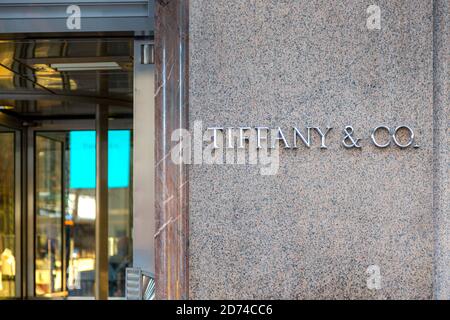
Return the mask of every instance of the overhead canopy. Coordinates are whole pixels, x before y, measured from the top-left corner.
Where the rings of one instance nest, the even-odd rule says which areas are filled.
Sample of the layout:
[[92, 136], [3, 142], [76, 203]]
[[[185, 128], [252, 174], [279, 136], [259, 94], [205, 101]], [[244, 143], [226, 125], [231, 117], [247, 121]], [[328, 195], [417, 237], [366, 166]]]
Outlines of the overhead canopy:
[[[154, 16], [154, 0], [50, 0], [17, 0], [13, 1], [8, 0], [0, 2], [0, 33], [31, 33], [40, 32], [44, 33], [69, 32], [115, 32], [119, 31], [128, 32], [132, 31], [136, 34], [149, 35], [153, 34]], [[81, 10], [81, 29], [74, 29], [72, 30], [67, 27], [67, 20], [70, 15], [66, 12], [70, 5], [78, 5]]]

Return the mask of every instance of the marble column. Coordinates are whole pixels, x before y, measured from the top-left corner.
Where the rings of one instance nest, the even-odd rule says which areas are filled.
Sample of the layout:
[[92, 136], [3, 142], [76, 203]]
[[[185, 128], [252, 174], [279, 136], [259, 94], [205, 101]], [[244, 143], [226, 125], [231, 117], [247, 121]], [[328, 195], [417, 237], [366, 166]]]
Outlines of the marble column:
[[189, 0], [158, 0], [156, 4], [155, 37], [156, 71], [155, 105], [156, 123], [156, 229], [155, 237], [156, 263], [156, 299], [186, 299], [188, 290], [188, 262], [187, 257], [188, 233], [187, 173], [185, 165], [178, 165], [171, 161], [170, 152], [175, 142], [171, 142], [171, 135], [174, 130], [181, 128], [187, 128], [188, 94], [188, 10]]

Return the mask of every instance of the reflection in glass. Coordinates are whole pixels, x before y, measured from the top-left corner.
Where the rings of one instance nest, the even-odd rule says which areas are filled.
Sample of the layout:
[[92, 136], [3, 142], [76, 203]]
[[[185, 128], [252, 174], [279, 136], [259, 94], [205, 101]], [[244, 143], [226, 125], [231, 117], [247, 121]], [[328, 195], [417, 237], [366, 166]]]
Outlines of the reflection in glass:
[[[48, 227], [42, 226], [42, 230], [55, 228], [51, 224], [64, 226], [64, 260], [66, 267], [65, 273], [66, 287], [61, 291], [67, 291], [69, 296], [94, 296], [95, 270], [95, 230], [96, 208], [96, 142], [95, 131], [72, 131], [70, 132], [47, 132], [41, 134], [56, 141], [64, 142], [64, 155], [58, 155], [59, 159], [63, 158], [63, 187], [64, 222], [59, 214], [54, 221], [48, 220]], [[125, 269], [132, 264], [132, 204], [131, 185], [132, 156], [131, 145], [132, 138], [130, 130], [111, 130], [109, 134], [109, 160], [108, 167], [109, 201], [109, 235], [108, 239], [109, 267], [109, 292], [111, 297], [125, 297]], [[48, 180], [51, 175], [60, 182], [61, 172], [53, 172], [45, 174]], [[50, 202], [52, 206], [60, 208], [61, 198], [56, 201]], [[61, 163], [53, 163], [51, 167], [61, 167]], [[41, 170], [47, 170], [40, 165], [37, 169], [38, 175]], [[60, 243], [58, 240], [58, 251]], [[51, 189], [56, 192], [56, 188]]]
[[16, 270], [15, 251], [15, 223], [14, 219], [15, 205], [15, 163], [14, 148], [15, 132], [6, 132], [0, 126], [0, 298], [15, 297], [15, 274]]
[[63, 174], [62, 169], [63, 143], [59, 141], [43, 136], [37, 134], [36, 139], [36, 152], [35, 156], [36, 162], [36, 220], [35, 275], [35, 290], [37, 296], [43, 296], [62, 291], [63, 281], [62, 230], [62, 178]]
[[[65, 222], [68, 241], [66, 245], [68, 253], [67, 285], [70, 296], [94, 296], [95, 256], [95, 227], [96, 205], [95, 199], [96, 175], [95, 164], [96, 156], [94, 131], [73, 131], [68, 134], [69, 146], [66, 155], [66, 161], [67, 175], [65, 180], [68, 187], [66, 199], [66, 218]], [[109, 294], [113, 297], [125, 297], [125, 269], [132, 264], [132, 235], [131, 166], [131, 132], [127, 130], [111, 130], [109, 134], [108, 153], [109, 217], [109, 246]]]
[[[68, 143], [69, 147], [66, 153], [66, 175], [65, 180], [67, 185], [65, 219], [67, 239], [66, 243], [67, 257], [67, 285], [70, 296], [94, 296], [95, 266], [95, 228], [96, 206], [95, 198], [96, 176], [95, 131], [73, 131], [68, 134]], [[113, 130], [109, 132], [108, 165], [109, 207], [109, 247], [109, 292], [112, 297], [125, 297], [125, 269], [132, 264], [132, 245], [131, 228], [132, 224], [131, 177], [131, 132], [127, 130]]]

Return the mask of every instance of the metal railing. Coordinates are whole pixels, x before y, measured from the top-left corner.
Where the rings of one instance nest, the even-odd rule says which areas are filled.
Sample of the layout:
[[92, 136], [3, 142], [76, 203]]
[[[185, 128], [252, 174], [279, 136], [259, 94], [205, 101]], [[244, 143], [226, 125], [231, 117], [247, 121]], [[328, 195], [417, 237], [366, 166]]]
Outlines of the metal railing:
[[155, 296], [155, 283], [154, 276], [152, 273], [144, 271], [139, 268], [126, 268], [126, 300], [154, 300]]

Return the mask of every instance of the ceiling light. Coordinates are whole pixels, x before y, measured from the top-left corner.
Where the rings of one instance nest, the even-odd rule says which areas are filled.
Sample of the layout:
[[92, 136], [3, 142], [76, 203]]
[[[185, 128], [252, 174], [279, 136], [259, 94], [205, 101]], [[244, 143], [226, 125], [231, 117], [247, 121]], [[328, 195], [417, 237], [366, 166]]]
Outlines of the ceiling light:
[[81, 63], [58, 63], [50, 64], [50, 67], [58, 71], [88, 71], [111, 70], [121, 70], [121, 66], [116, 62], [85, 62]]
[[0, 105], [0, 110], [10, 110], [14, 109], [14, 106], [8, 105]]

